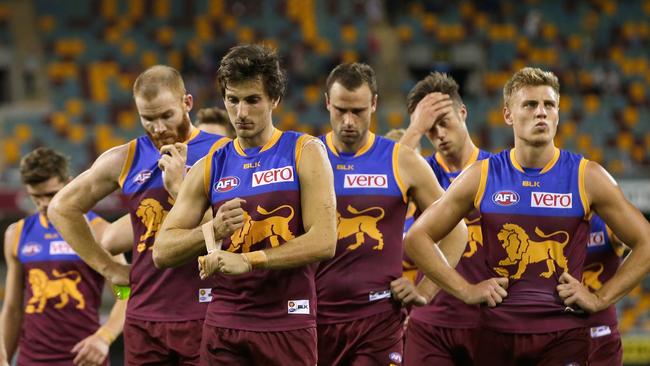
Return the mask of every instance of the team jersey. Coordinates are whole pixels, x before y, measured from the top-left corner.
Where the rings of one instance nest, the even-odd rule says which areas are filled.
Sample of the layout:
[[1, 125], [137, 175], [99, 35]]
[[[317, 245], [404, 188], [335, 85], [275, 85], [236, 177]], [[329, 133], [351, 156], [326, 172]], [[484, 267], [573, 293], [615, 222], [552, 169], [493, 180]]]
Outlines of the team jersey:
[[[289, 131], [283, 132], [276, 129], [268, 143], [263, 146], [244, 150], [236, 139], [206, 158], [205, 189], [215, 213], [226, 202], [235, 198], [243, 198], [244, 224], [229, 237], [223, 239], [221, 249], [235, 253], [245, 253], [279, 246], [305, 233], [302, 221], [301, 194], [298, 168], [303, 146], [307, 141], [316, 139], [308, 135]], [[205, 322], [210, 326], [251, 331], [282, 331], [315, 327], [315, 309], [316, 303], [314, 279], [315, 265], [311, 264], [290, 269], [276, 270], [256, 269], [248, 273], [231, 276], [218, 273], [211, 278], [213, 299], [209, 306]]]
[[391, 310], [399, 310], [399, 305], [391, 300], [390, 282], [402, 276], [403, 245], [402, 240], [404, 223], [407, 207], [406, 190], [400, 178], [397, 162], [400, 145], [391, 140], [369, 133], [368, 143], [354, 154], [339, 153], [332, 143], [332, 133], [321, 137], [327, 144], [329, 158], [334, 174], [334, 184], [337, 201], [337, 246], [334, 258], [319, 263], [316, 279], [318, 302], [318, 324], [329, 324], [354, 320]]
[[556, 289], [561, 274], [566, 271], [575, 278], [581, 278], [589, 237], [589, 210], [584, 185], [584, 171], [587, 161], [582, 156], [555, 148], [553, 157], [543, 169], [528, 169], [521, 167], [515, 158], [515, 149], [501, 152], [482, 162], [480, 183], [474, 205], [480, 210], [485, 254], [490, 276], [509, 277], [508, 295], [501, 304], [493, 308], [484, 307], [481, 319], [483, 326], [497, 331], [509, 333], [543, 333], [586, 326], [583, 318], [577, 312], [565, 306]]
[[[416, 283], [418, 276], [418, 269], [414, 262], [413, 262], [404, 251], [402, 262], [403, 277], [405, 277], [411, 281], [412, 283]], [[411, 201], [408, 205], [404, 225], [403, 234], [403, 238], [414, 223], [417, 210], [417, 206]]]
[[[152, 257], [153, 244], [163, 221], [174, 203], [163, 183], [162, 172], [158, 165], [161, 154], [148, 136], [142, 136], [129, 143], [128, 156], [120, 177], [120, 184], [124, 193], [128, 198], [131, 221], [133, 227], [134, 243], [130, 276], [131, 292], [127, 306], [127, 317], [147, 321], [183, 321], [203, 319], [210, 299], [208, 282], [200, 280], [196, 263], [191, 261], [177, 267], [160, 270], [155, 267]], [[210, 151], [216, 149], [229, 140], [195, 129], [187, 142], [187, 169]]]
[[[592, 291], [598, 290], [603, 284], [614, 276], [621, 262], [621, 257], [624, 251], [624, 247], [612, 240], [612, 235], [611, 231], [600, 217], [594, 214], [591, 219], [591, 231], [587, 249], [587, 254], [582, 275], [582, 283]], [[588, 323], [591, 326], [600, 326], [604, 325], [613, 326], [617, 325], [616, 306], [612, 305], [604, 310], [589, 316]]]
[[[14, 248], [14, 253], [22, 266], [24, 287], [23, 294], [23, 320], [20, 334], [18, 365], [51, 364], [68, 361], [71, 365], [75, 355], [70, 353], [75, 344], [94, 333], [99, 327], [99, 316], [98, 311], [101, 301], [101, 294], [104, 282], [104, 278], [81, 260], [74, 251], [63, 239], [51, 223], [42, 214], [35, 214], [17, 222], [16, 230], [17, 236]], [[96, 214], [89, 212], [86, 216], [87, 221], [101, 220]]]
[[[420, 307], [414, 307], [411, 312], [411, 318], [433, 325], [454, 328], [468, 328], [477, 327], [480, 322], [480, 309], [478, 305], [469, 305], [444, 291], [439, 291], [428, 306]], [[461, 275], [470, 283], [477, 283], [487, 278], [489, 274], [485, 265], [485, 259], [480, 222], [480, 214], [474, 209], [465, 219], [468, 231], [468, 241], [465, 251], [456, 267], [457, 272]], [[450, 171], [440, 154], [436, 154], [427, 159], [443, 189], [447, 190], [451, 184], [463, 170]], [[466, 167], [477, 161], [489, 158], [491, 154], [476, 148], [465, 166]]]

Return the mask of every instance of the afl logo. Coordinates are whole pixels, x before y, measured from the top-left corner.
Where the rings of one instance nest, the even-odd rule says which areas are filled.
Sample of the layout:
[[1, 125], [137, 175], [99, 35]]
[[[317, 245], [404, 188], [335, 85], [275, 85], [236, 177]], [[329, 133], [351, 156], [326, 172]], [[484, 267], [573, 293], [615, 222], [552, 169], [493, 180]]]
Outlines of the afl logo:
[[28, 242], [30, 243], [25, 244], [21, 250], [21, 253], [25, 256], [32, 256], [37, 254], [41, 252], [42, 251], [42, 247], [40, 244], [32, 242]]
[[219, 192], [226, 192], [231, 190], [235, 188], [240, 184], [240, 180], [238, 177], [234, 176], [228, 176], [230, 177], [225, 177], [220, 179], [214, 186], [214, 190], [218, 191]]
[[494, 193], [492, 197], [493, 202], [501, 206], [508, 206], [516, 204], [520, 198], [517, 192], [511, 191], [499, 191]]

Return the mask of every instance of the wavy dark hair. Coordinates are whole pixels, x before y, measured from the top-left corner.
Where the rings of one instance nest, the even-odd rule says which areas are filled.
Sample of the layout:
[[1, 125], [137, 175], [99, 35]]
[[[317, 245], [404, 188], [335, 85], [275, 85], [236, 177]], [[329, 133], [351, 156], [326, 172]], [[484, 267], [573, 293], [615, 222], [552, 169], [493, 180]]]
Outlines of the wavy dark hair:
[[69, 177], [69, 157], [66, 156], [52, 149], [44, 147], [39, 147], [23, 157], [21, 160], [19, 168], [22, 182], [27, 185], [34, 185], [42, 183], [53, 177], [58, 177], [61, 182], [65, 182]]

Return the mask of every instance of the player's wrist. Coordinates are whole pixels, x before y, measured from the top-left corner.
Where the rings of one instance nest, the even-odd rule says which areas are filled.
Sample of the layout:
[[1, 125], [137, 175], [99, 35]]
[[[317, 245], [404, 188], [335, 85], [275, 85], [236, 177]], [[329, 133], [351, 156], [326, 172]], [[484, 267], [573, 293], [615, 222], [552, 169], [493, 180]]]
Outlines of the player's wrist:
[[110, 346], [114, 341], [116, 337], [116, 336], [105, 327], [101, 326], [95, 333], [95, 335], [105, 342], [106, 344]]
[[268, 260], [266, 253], [262, 250], [261, 250], [251, 252], [243, 253], [242, 252], [242, 256], [249, 265], [249, 269], [265, 268], [267, 264]]

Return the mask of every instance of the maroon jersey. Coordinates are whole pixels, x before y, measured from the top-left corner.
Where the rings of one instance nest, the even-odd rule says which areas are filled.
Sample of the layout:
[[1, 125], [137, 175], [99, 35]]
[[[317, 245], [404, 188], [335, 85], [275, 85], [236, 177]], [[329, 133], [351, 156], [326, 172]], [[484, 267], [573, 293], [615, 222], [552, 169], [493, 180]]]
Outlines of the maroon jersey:
[[502, 303], [493, 308], [483, 307], [481, 322], [485, 328], [508, 333], [545, 333], [586, 326], [584, 316], [565, 306], [556, 289], [561, 274], [566, 271], [575, 278], [581, 278], [589, 236], [589, 206], [586, 199], [584, 184], [584, 171], [587, 161], [579, 155], [557, 149], [552, 160], [542, 169], [530, 169], [522, 167], [517, 163], [513, 149], [493, 156], [483, 161], [480, 184], [475, 203], [482, 216], [481, 222], [486, 260], [493, 276], [509, 277], [508, 294]]
[[[206, 190], [214, 213], [226, 202], [237, 197], [247, 200], [242, 206], [245, 212], [243, 226], [223, 241], [221, 249], [236, 253], [250, 252], [279, 246], [290, 240], [303, 234], [300, 184], [297, 168], [304, 142], [312, 137], [294, 132], [282, 132], [276, 129], [271, 139], [265, 146], [243, 150], [236, 139], [206, 158]], [[314, 264], [283, 270], [269, 270], [257, 269], [245, 274], [232, 276], [216, 274], [213, 278], [212, 298], [204, 324], [215, 327], [251, 331], [283, 331], [315, 327], [315, 313]]]
[[[161, 171], [157, 163], [160, 157], [160, 153], [148, 136], [143, 136], [129, 143], [129, 153], [120, 180], [123, 191], [129, 198], [129, 207], [134, 236], [134, 244], [130, 277], [131, 291], [127, 308], [127, 317], [147, 321], [185, 321], [203, 319], [210, 299], [210, 286], [208, 282], [200, 280], [196, 263], [191, 261], [177, 267], [160, 270], [155, 267], [152, 256], [153, 243], [163, 221], [173, 204], [173, 200], [164, 187]], [[225, 143], [227, 139], [200, 131], [196, 129], [188, 141], [187, 162], [188, 168], [210, 151]]]
[[[104, 279], [79, 258], [69, 245], [64, 241], [54, 227], [42, 215], [36, 214], [20, 221], [17, 225], [18, 236], [14, 252], [22, 266], [24, 287], [23, 296], [24, 313], [20, 336], [18, 365], [32, 365], [66, 363], [71, 364], [75, 355], [70, 353], [75, 344], [94, 333], [99, 327], [98, 309], [101, 302], [101, 295]], [[91, 221], [98, 216], [90, 212], [86, 217]]]
[[[612, 240], [612, 234], [610, 230], [598, 215], [593, 215], [590, 221], [591, 227], [591, 231], [587, 251], [587, 255], [582, 276], [582, 283], [592, 291], [598, 290], [607, 281], [613, 277], [620, 265], [624, 247]], [[611, 326], [617, 325], [616, 306], [612, 305], [604, 310], [589, 316], [588, 325], [594, 327], [606, 325]]]
[[400, 144], [371, 133], [367, 144], [355, 154], [339, 153], [331, 142], [331, 133], [324, 138], [327, 142], [329, 159], [334, 171], [334, 182], [337, 199], [337, 245], [335, 257], [319, 264], [316, 280], [318, 299], [318, 324], [329, 324], [355, 320], [390, 310], [399, 311], [399, 305], [391, 300], [390, 282], [402, 276], [403, 243], [402, 238], [407, 206], [404, 186], [399, 176], [397, 161]]

